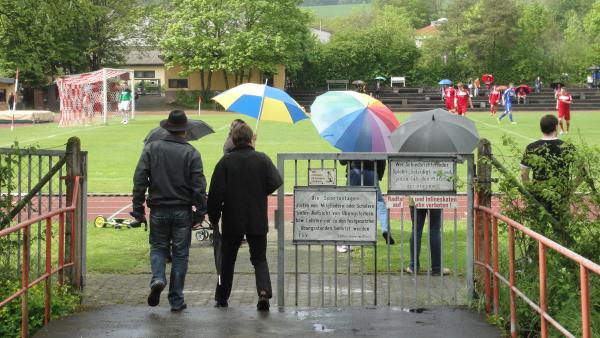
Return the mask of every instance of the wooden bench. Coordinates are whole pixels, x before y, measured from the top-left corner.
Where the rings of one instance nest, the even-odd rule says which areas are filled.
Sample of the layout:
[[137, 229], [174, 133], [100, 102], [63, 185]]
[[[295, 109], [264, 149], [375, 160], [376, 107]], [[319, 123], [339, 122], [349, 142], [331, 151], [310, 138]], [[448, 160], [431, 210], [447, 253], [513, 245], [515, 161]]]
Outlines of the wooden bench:
[[347, 91], [348, 89], [349, 80], [326, 80], [327, 85], [327, 89], [329, 92], [331, 84], [332, 85], [337, 86], [338, 84], [341, 88], [342, 84]]
[[400, 84], [400, 83], [404, 86], [402, 87], [406, 87], [406, 77], [402, 76], [403, 77], [391, 77], [390, 80], [390, 86], [393, 87], [393, 84], [396, 83]]

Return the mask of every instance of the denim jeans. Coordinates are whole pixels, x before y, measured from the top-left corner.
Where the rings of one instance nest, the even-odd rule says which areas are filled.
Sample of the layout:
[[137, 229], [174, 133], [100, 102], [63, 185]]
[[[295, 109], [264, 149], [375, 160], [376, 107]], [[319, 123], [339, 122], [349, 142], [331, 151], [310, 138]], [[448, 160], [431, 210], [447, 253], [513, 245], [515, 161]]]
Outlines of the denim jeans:
[[191, 208], [172, 207], [174, 208], [155, 208], [151, 210], [150, 217], [150, 234], [149, 238], [150, 246], [150, 256], [152, 275], [150, 285], [157, 281], [161, 281], [166, 284], [165, 268], [166, 264], [166, 258], [170, 248], [172, 252], [172, 261], [168, 297], [169, 302], [172, 308], [178, 308], [183, 305], [184, 301], [183, 289], [188, 266], [189, 249], [191, 242], [191, 234], [192, 212]]
[[413, 224], [413, 227], [410, 239], [410, 266], [413, 271], [417, 272], [420, 266], [419, 261], [420, 250], [423, 230], [427, 213], [429, 213], [430, 221], [431, 223], [429, 232], [430, 236], [429, 240], [429, 244], [431, 255], [431, 265], [432, 273], [440, 273], [441, 269], [441, 238], [442, 216], [442, 209], [417, 209], [416, 234], [416, 266], [415, 263], [415, 223], [414, 218], [415, 209], [411, 205], [410, 210], [411, 220]]
[[363, 174], [362, 183], [361, 185], [361, 170], [358, 168], [351, 168], [349, 174], [349, 186], [371, 186], [375, 185], [377, 193], [377, 213], [380, 224], [381, 230], [383, 232], [389, 232], [389, 225], [388, 221], [387, 208], [379, 185], [379, 181], [376, 177], [374, 170], [362, 169]]

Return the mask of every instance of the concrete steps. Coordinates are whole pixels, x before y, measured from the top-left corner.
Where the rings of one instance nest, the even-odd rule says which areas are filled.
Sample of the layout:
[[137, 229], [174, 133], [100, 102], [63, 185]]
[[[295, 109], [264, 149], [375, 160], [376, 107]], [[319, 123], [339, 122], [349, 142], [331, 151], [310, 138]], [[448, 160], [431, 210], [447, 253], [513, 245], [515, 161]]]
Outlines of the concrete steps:
[[[396, 112], [410, 112], [423, 111], [445, 107], [439, 88], [394, 88], [384, 87], [380, 93], [380, 100], [392, 110]], [[546, 111], [550, 112], [556, 110], [556, 103], [553, 90], [550, 88], [545, 88], [539, 93], [532, 93], [528, 95], [526, 103], [513, 103], [514, 111]], [[600, 89], [578, 88], [568, 89], [573, 97], [574, 101], [571, 108], [573, 110], [596, 110], [600, 109]], [[317, 90], [308, 90], [291, 88], [287, 91], [298, 103], [310, 110], [310, 106], [314, 101], [317, 96], [327, 92], [323, 89]], [[469, 111], [489, 111], [489, 105], [485, 91], [481, 91], [480, 96], [472, 99], [474, 108]], [[500, 105], [499, 110], [504, 109]]]

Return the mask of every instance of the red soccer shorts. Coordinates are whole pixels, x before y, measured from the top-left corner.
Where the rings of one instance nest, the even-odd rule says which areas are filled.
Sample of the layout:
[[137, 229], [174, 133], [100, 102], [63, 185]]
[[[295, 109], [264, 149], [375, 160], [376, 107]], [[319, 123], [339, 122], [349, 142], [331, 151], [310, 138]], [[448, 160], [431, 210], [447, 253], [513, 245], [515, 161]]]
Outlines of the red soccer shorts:
[[564, 117], [564, 120], [570, 121], [570, 110], [560, 110], [559, 109], [558, 114], [559, 119], [563, 119]]
[[454, 104], [453, 100], [446, 100], [445, 104], [446, 106], [446, 110], [451, 111], [453, 111], [455, 107], [454, 108]]
[[466, 115], [467, 109], [466, 107], [462, 107], [458, 106], [457, 109], [457, 113], [458, 115], [462, 115], [462, 116]]

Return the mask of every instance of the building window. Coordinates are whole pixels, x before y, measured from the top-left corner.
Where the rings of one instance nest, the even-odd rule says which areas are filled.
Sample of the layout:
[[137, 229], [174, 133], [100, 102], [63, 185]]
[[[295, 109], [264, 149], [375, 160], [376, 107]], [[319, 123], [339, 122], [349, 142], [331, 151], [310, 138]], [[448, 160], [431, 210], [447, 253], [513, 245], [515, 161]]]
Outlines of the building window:
[[155, 78], [155, 71], [135, 71], [134, 73], [134, 77], [137, 78]]
[[168, 83], [169, 88], [188, 88], [188, 80], [186, 79], [170, 79], [169, 78]]
[[6, 91], [6, 89], [0, 89], [0, 102], [7, 102]]

